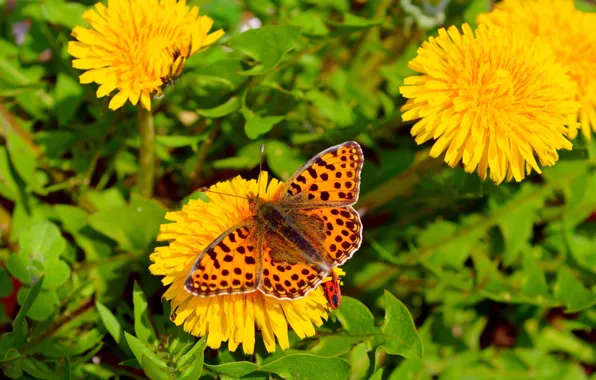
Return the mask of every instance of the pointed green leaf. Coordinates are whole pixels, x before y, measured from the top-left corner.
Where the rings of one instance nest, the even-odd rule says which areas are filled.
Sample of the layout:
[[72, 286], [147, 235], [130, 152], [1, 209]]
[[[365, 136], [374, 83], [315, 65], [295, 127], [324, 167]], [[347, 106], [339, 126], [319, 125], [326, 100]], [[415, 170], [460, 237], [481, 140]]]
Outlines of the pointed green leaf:
[[144, 343], [152, 343], [156, 338], [155, 332], [149, 320], [148, 313], [148, 305], [144, 294], [138, 283], [135, 282], [134, 287], [133, 294], [134, 316], [134, 321], [135, 333], [138, 339]]
[[230, 114], [236, 111], [240, 108], [241, 103], [240, 101], [240, 97], [234, 96], [229, 99], [224, 103], [220, 105], [210, 109], [199, 109], [197, 112], [201, 115], [206, 117], [215, 118], [219, 118]]
[[295, 26], [264, 26], [257, 29], [251, 29], [237, 36], [230, 40], [230, 45], [232, 49], [242, 51], [259, 63], [251, 69], [241, 73], [245, 75], [258, 75], [263, 74], [273, 69], [279, 62], [282, 58], [284, 54], [294, 48], [297, 44], [300, 38], [300, 28]]
[[198, 341], [190, 351], [181, 357], [177, 364], [177, 367], [179, 370], [186, 365], [187, 366], [182, 372], [179, 378], [182, 380], [189, 380], [196, 379], [200, 378], [203, 369], [204, 357], [204, 351], [206, 347], [207, 339], [204, 337]]
[[156, 365], [161, 368], [167, 368], [167, 364], [160, 358], [147, 346], [137, 338], [125, 331], [124, 336], [131, 350], [135, 356], [138, 362], [142, 367], [144, 358], [148, 359]]
[[567, 312], [572, 313], [586, 309], [596, 305], [596, 294], [586, 289], [582, 283], [575, 278], [568, 267], [562, 267], [557, 274], [555, 289], [555, 297], [565, 304], [567, 308]]
[[356, 299], [350, 297], [344, 296], [340, 307], [336, 312], [337, 317], [344, 329], [352, 334], [367, 334], [374, 333], [375, 329], [374, 317], [366, 306]]
[[101, 319], [104, 325], [110, 334], [119, 345], [122, 340], [123, 330], [118, 320], [109, 309], [99, 302], [97, 302], [96, 306]]
[[390, 355], [400, 355], [408, 359], [423, 357], [423, 348], [422, 343], [410, 314], [406, 307], [400, 301], [387, 291], [385, 291], [385, 306], [386, 312], [385, 321], [381, 329], [381, 331], [385, 339], [382, 345]]

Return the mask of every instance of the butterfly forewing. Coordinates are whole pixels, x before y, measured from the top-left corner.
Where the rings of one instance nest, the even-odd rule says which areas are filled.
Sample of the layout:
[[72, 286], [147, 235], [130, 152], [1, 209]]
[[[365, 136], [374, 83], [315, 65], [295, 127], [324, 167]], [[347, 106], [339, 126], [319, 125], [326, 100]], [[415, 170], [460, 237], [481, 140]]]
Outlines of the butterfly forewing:
[[257, 226], [253, 218], [249, 221], [235, 226], [226, 231], [200, 254], [185, 282], [185, 289], [193, 295], [202, 296], [212, 296], [222, 294], [228, 294], [247, 293], [255, 290], [258, 285], [259, 259], [258, 251]]
[[360, 183], [360, 175], [363, 162], [363, 154], [359, 145], [355, 142], [347, 142], [331, 147], [314, 157], [295, 173], [277, 192], [273, 199], [279, 201], [280, 206], [289, 209], [302, 209], [335, 206], [346, 206], [354, 204], [358, 199]]

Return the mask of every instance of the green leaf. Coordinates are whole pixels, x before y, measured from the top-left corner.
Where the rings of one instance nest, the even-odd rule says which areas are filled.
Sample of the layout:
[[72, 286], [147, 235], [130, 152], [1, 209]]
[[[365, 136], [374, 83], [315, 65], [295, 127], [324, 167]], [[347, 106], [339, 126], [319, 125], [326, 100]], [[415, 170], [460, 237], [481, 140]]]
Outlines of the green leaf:
[[418, 359], [411, 359], [403, 361], [395, 371], [389, 376], [388, 380], [415, 379], [421, 379], [426, 378], [422, 375], [425, 372], [424, 367], [424, 359], [420, 358]]
[[220, 375], [235, 379], [240, 378], [249, 374], [257, 370], [258, 368], [257, 364], [244, 361], [235, 362], [218, 365], [212, 365], [205, 363], [205, 367], [215, 372]]
[[125, 338], [130, 348], [137, 360], [140, 365], [143, 366], [143, 358], [147, 359], [158, 367], [165, 369], [167, 368], [167, 364], [144, 344], [138, 339], [132, 335], [125, 331], [124, 334]]
[[44, 270], [46, 278], [44, 285], [44, 289], [55, 289], [63, 285], [70, 278], [71, 270], [69, 266], [63, 261], [57, 258], [51, 258], [45, 262], [44, 266]]
[[565, 304], [569, 313], [577, 312], [591, 307], [596, 305], [596, 294], [586, 289], [582, 283], [574, 277], [569, 268], [565, 266], [558, 270], [555, 288], [555, 297]]
[[338, 22], [330, 20], [327, 21], [328, 24], [334, 27], [334, 33], [348, 34], [350, 33], [359, 32], [382, 24], [383, 20], [372, 20], [354, 15], [355, 14], [345, 13], [343, 22]]
[[244, 128], [246, 135], [251, 139], [255, 139], [271, 130], [273, 126], [282, 121], [286, 117], [282, 116], [268, 116], [262, 117], [248, 110], [248, 112], [243, 112], [246, 122]]
[[6, 352], [11, 348], [17, 348], [25, 343], [28, 330], [28, 326], [26, 316], [29, 311], [36, 300], [41, 290], [44, 279], [43, 275], [29, 291], [17, 315], [12, 323], [13, 331], [0, 336], [0, 353]]
[[59, 73], [57, 76], [57, 81], [55, 87], [55, 111], [57, 114], [60, 125], [65, 126], [69, 125], [77, 111], [78, 108], [82, 100], [83, 88], [79, 82], [69, 75]]
[[73, 29], [77, 25], [85, 24], [82, 16], [86, 8], [83, 4], [68, 2], [61, 0], [47, 0], [38, 4], [32, 5], [23, 11], [23, 13], [41, 22], [47, 22], [61, 25], [69, 29]]
[[121, 207], [114, 207], [106, 209], [102, 209], [89, 217], [89, 223], [93, 228], [116, 241], [121, 249], [129, 251], [142, 251], [146, 250], [154, 243], [158, 233], [160, 224], [164, 221], [165, 209], [153, 201], [145, 200], [133, 193], [130, 205]]
[[62, 374], [62, 380], [70, 380], [72, 377], [70, 360], [69, 357], [65, 357], [64, 360], [64, 365], [62, 369], [63, 373]]
[[335, 379], [342, 380], [346, 379], [350, 371], [350, 366], [345, 359], [337, 358], [325, 358], [308, 354], [290, 354], [269, 362], [258, 369], [260, 371], [271, 372], [276, 374], [285, 379], [325, 379], [331, 380]]
[[381, 329], [381, 331], [385, 338], [383, 346], [390, 355], [400, 355], [408, 359], [423, 357], [423, 348], [421, 340], [416, 330], [414, 323], [410, 314], [406, 307], [400, 301], [387, 291], [385, 291], [385, 306], [386, 312], [385, 321]]
[[[19, 175], [31, 189], [38, 192], [42, 192], [42, 187], [38, 181], [36, 173], [38, 165], [38, 161], [36, 152], [23, 136], [17, 133], [15, 129], [21, 127], [16, 125], [18, 122], [12, 119], [7, 119], [7, 116], [1, 115], [1, 124], [3, 128], [9, 155], [15, 170]], [[11, 123], [15, 123], [15, 127], [13, 128]]]
[[110, 334], [117, 343], [121, 344], [122, 340], [123, 330], [118, 320], [109, 309], [99, 302], [97, 302], [96, 305], [99, 315], [104, 325]]
[[[11, 279], [8, 273], [4, 268], [0, 267], [0, 298], [4, 298], [9, 296], [12, 292], [13, 291], [13, 287]], [[17, 256], [15, 255], [10, 255], [13, 256]]]
[[334, 123], [339, 127], [347, 127], [352, 125], [354, 121], [353, 107], [349, 105], [346, 101], [340, 98], [336, 99], [329, 95], [317, 90], [313, 90], [306, 93], [306, 98], [319, 110], [322, 115]]
[[530, 297], [534, 297], [551, 298], [544, 273], [533, 258], [531, 252], [527, 252], [524, 254], [523, 269], [523, 274], [524, 276], [522, 284], [522, 292]]
[[[36, 298], [27, 314], [28, 317], [37, 321], [44, 321], [54, 313], [57, 307], [59, 300], [55, 291], [42, 290], [37, 298]], [[29, 288], [21, 288], [17, 295], [18, 304], [24, 304], [24, 303], [28, 297], [30, 290]]]
[[10, 165], [9, 159], [8, 152], [5, 146], [0, 146], [0, 195], [1, 195], [15, 202], [19, 197], [19, 186], [16, 179], [13, 171]]
[[168, 369], [162, 367], [156, 363], [152, 360], [145, 356], [141, 356], [141, 366], [149, 379], [154, 380], [169, 380], [171, 377]]
[[350, 332], [352, 334], [367, 334], [374, 333], [375, 329], [374, 317], [366, 306], [359, 301], [351, 297], [343, 296], [340, 308], [336, 312], [336, 316], [346, 331]]
[[350, 377], [352, 379], [365, 379], [368, 374], [370, 366], [370, 359], [368, 353], [368, 346], [364, 343], [360, 343], [354, 347], [350, 353], [349, 358], [350, 368], [351, 366]]
[[295, 26], [264, 26], [257, 29], [251, 29], [235, 37], [230, 40], [230, 45], [234, 50], [238, 50], [243, 52], [258, 62], [256, 66], [249, 70], [241, 72], [241, 74], [248, 75], [261, 75], [273, 69], [280, 61], [285, 53], [293, 49], [297, 44], [300, 38], [300, 29]]
[[21, 365], [23, 370], [24, 371], [38, 379], [44, 379], [51, 380], [58, 379], [58, 377], [54, 371], [48, 366], [43, 362], [34, 358], [30, 357], [25, 357], [20, 360]]
[[147, 302], [144, 294], [138, 283], [135, 282], [133, 292], [134, 318], [134, 325], [136, 337], [142, 342], [146, 344], [152, 343], [156, 338], [155, 332], [149, 320]]
[[62, 236], [60, 231], [57, 226], [49, 222], [44, 222], [33, 225], [28, 229], [21, 232], [19, 236], [20, 251], [19, 255], [25, 255], [42, 263], [42, 264], [51, 259], [57, 259], [64, 251], [66, 247], [66, 241]]
[[[203, 337], [197, 342], [191, 350], [180, 358], [177, 364], [177, 369], [182, 371], [179, 377], [182, 380], [189, 380], [196, 379], [200, 378], [203, 369], [204, 355], [204, 351], [206, 347], [207, 338]], [[182, 368], [187, 367], [184, 369]]]
[[200, 114], [199, 115], [212, 118], [219, 118], [230, 114], [236, 111], [240, 108], [241, 103], [239, 98], [241, 97], [235, 96], [230, 98], [224, 103], [220, 105], [213, 108], [207, 109], [200, 109], [196, 111]]

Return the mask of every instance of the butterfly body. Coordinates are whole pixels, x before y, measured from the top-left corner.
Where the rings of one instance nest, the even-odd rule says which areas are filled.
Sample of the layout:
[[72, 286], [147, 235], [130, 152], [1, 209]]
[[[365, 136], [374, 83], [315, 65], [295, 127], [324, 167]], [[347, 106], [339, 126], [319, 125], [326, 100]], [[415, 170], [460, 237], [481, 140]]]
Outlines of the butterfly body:
[[278, 189], [271, 199], [263, 199], [256, 195], [249, 194], [248, 199], [251, 216], [226, 231], [199, 255], [185, 283], [185, 289], [195, 296], [213, 296], [221, 294], [242, 294], [259, 291], [266, 295], [281, 299], [299, 299], [316, 287], [331, 273], [333, 268], [344, 263], [359, 248], [362, 237], [362, 227], [358, 214], [351, 206], [357, 201], [363, 157], [359, 145], [354, 142], [347, 142], [327, 149], [309, 161]]
[[341, 301], [341, 290], [339, 280], [335, 272], [332, 272], [332, 280], [324, 283], [325, 292], [325, 296], [331, 309], [336, 309], [340, 307]]

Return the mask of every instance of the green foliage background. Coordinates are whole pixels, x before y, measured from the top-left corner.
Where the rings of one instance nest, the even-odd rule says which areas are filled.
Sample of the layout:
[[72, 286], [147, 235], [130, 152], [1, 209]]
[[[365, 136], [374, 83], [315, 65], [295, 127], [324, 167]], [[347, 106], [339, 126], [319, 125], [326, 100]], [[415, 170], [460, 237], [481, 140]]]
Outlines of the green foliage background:
[[[0, 0], [0, 231], [0, 298], [0, 370], [9, 378], [198, 378], [451, 379], [595, 379], [596, 359], [596, 220], [592, 214], [596, 209], [596, 144], [577, 139], [574, 150], [541, 176], [533, 175], [522, 183], [497, 186], [428, 158], [427, 146], [418, 147], [409, 135], [410, 125], [401, 123], [399, 87], [412, 72], [406, 67], [421, 42], [443, 25], [474, 24], [475, 14], [490, 9], [490, 0], [450, 1], [444, 11], [413, 0], [245, 0], [193, 1], [227, 33], [217, 46], [188, 60], [182, 79], [153, 104], [157, 134], [157, 180], [154, 199], [144, 199], [136, 193], [139, 139], [136, 108], [128, 105], [115, 113], [107, 109], [108, 98], [96, 99], [94, 85], [81, 86], [66, 49], [72, 27], [84, 24], [81, 15], [94, 1], [68, 2], [64, 0], [24, 1]], [[346, 265], [342, 305], [314, 338], [301, 341], [292, 334], [293, 349], [268, 355], [260, 343], [254, 356], [212, 350], [171, 323], [159, 278], [148, 274], [149, 256], [165, 211], [178, 209], [191, 197], [199, 197], [196, 189], [240, 174], [247, 178], [257, 178], [260, 144], [266, 143], [265, 164], [275, 177], [284, 179], [318, 151], [353, 138], [362, 144], [366, 156], [358, 208], [364, 211], [364, 245]], [[264, 27], [241, 32], [257, 21]], [[588, 0], [577, 5], [594, 11]]]

